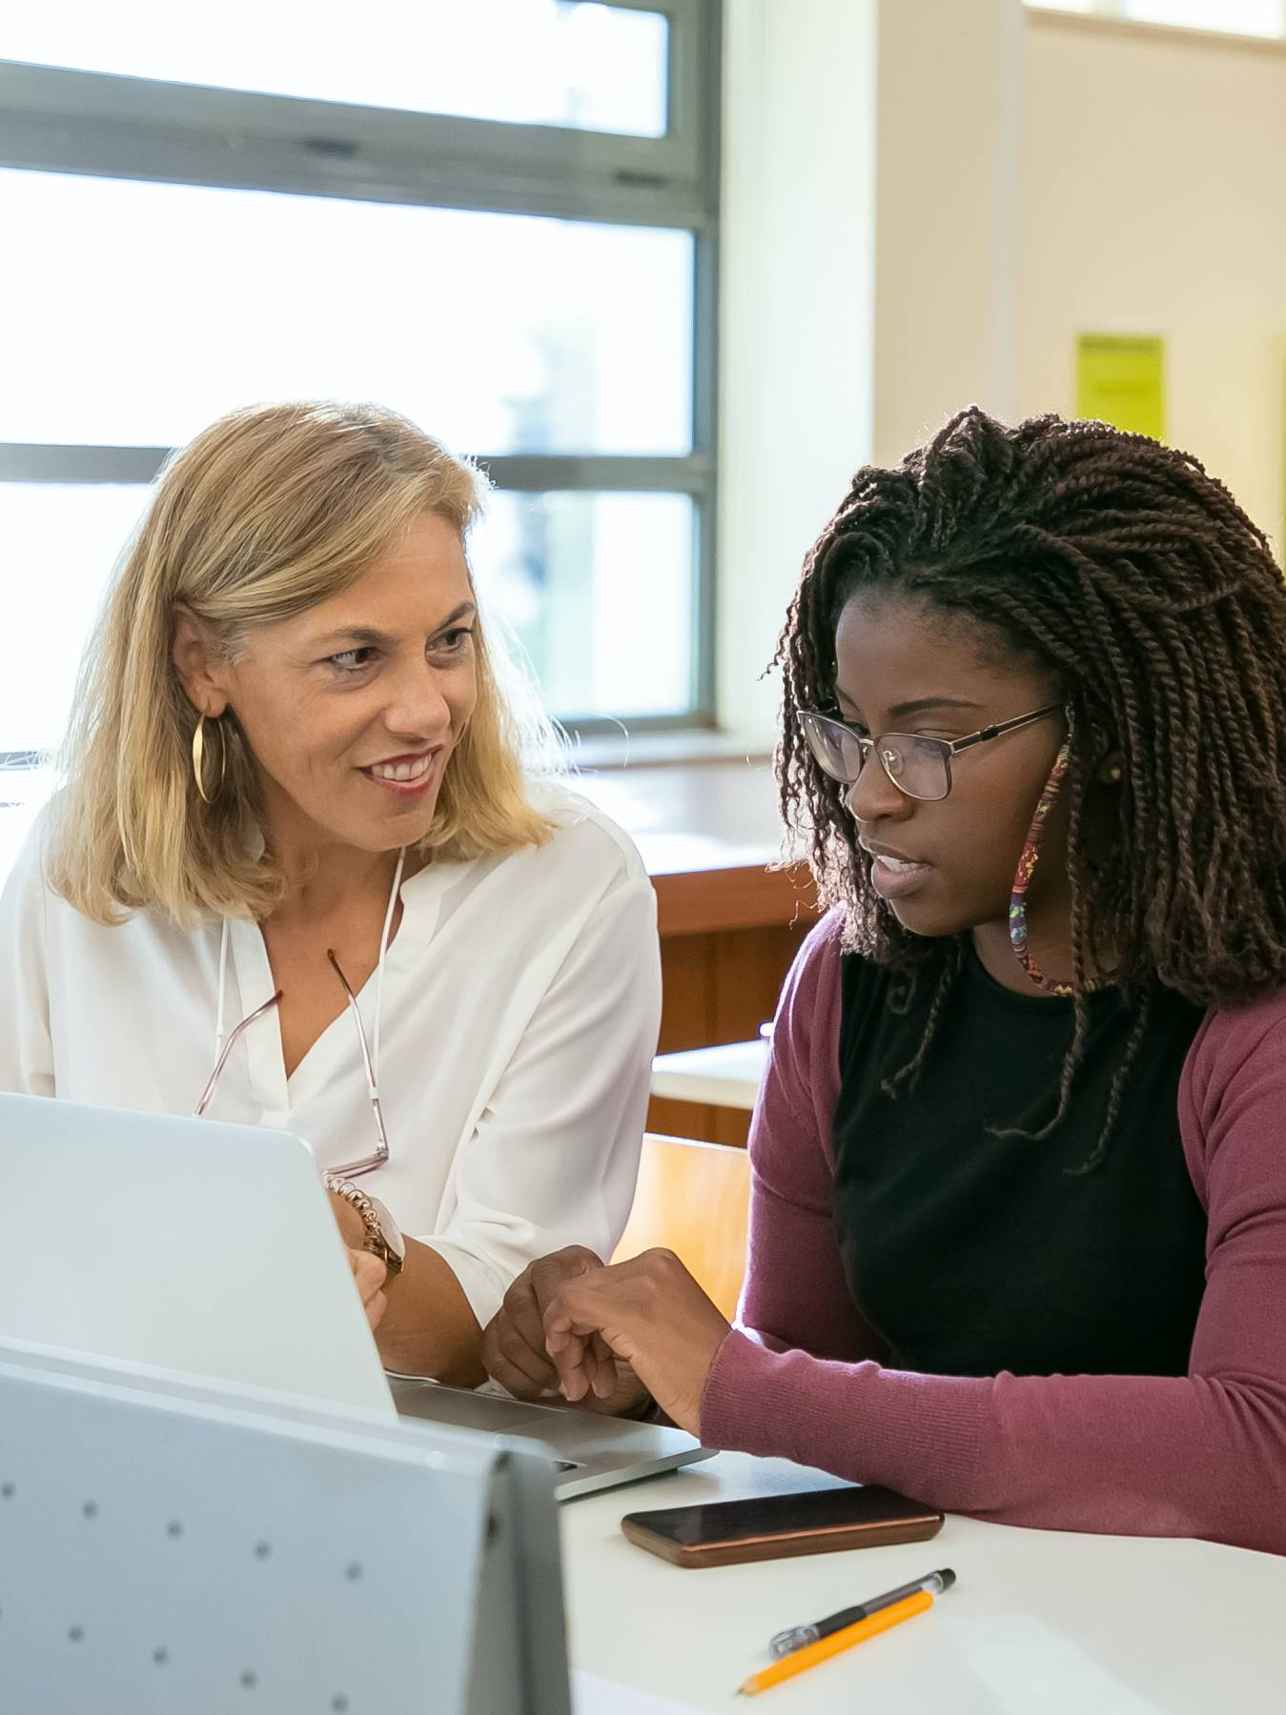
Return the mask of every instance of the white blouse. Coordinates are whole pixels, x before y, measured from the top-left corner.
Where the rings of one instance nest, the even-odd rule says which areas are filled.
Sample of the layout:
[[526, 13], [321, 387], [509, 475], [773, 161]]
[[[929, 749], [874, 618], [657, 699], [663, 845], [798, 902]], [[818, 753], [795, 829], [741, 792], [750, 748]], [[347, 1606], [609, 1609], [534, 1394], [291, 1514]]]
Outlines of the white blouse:
[[[559, 786], [534, 795], [558, 825], [548, 844], [467, 862], [432, 861], [401, 886], [403, 917], [385, 964], [379, 1082], [391, 1160], [358, 1181], [387, 1203], [403, 1230], [432, 1245], [451, 1266], [481, 1324], [491, 1319], [509, 1282], [534, 1258], [573, 1242], [609, 1255], [623, 1230], [632, 1201], [661, 1005], [655, 897], [638, 854], [626, 835], [592, 804]], [[44, 816], [20, 853], [0, 901], [0, 1089], [145, 1111], [191, 1114], [214, 1065], [221, 921], [185, 932], [154, 910], [139, 911], [118, 927], [97, 926], [53, 893], [43, 879]], [[337, 1167], [372, 1153], [377, 1140], [354, 1020], [345, 1006], [287, 1079], [275, 1011], [252, 1023], [237, 1041], [218, 1081], [207, 1118], [290, 1130], [310, 1142], [321, 1167]], [[229, 1030], [275, 990], [262, 933], [252, 921], [230, 920], [224, 1026]], [[371, 1043], [376, 978], [357, 997]]]

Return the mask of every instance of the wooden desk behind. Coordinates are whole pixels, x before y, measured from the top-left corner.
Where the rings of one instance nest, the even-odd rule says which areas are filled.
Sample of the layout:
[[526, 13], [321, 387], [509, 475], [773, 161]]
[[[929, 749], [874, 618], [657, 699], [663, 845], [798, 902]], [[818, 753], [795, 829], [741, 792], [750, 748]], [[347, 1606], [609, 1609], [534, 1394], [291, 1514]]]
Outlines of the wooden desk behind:
[[[660, 1053], [752, 1038], [772, 1015], [783, 978], [816, 914], [807, 868], [773, 869], [782, 854], [775, 785], [767, 761], [731, 761], [634, 767], [586, 774], [574, 784], [628, 830], [639, 846], [657, 894], [664, 991]], [[733, 1145], [745, 1143], [749, 1116], [736, 1110], [654, 1098], [648, 1111], [648, 1130]]]

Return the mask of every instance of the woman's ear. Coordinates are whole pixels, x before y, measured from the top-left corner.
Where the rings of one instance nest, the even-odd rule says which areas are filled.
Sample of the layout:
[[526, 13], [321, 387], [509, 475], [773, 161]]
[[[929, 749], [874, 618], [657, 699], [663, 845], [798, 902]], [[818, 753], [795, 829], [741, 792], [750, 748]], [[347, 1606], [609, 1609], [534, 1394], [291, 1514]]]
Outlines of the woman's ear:
[[226, 711], [229, 698], [218, 669], [220, 662], [207, 629], [188, 609], [181, 607], [176, 610], [171, 658], [190, 702], [199, 714], [216, 719]]

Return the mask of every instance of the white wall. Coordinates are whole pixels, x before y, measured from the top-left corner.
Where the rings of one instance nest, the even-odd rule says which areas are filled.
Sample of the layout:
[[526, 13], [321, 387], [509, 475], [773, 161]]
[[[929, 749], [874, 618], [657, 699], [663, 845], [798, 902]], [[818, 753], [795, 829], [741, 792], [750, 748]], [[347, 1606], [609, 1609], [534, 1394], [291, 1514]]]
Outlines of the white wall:
[[966, 403], [976, 402], [1004, 419], [1017, 410], [1016, 271], [1020, 234], [1019, 177], [1023, 8], [1018, 0], [882, 0], [879, 25], [876, 223], [875, 227], [876, 309], [872, 358], [875, 379], [874, 458], [882, 464], [896, 463]]
[[1283, 411], [1286, 404], [1286, 50], [1164, 29], [1124, 28], [1030, 12], [1019, 0], [726, 0], [718, 696], [721, 723], [751, 746], [771, 741], [776, 686], [759, 684], [803, 556], [861, 461], [892, 462], [973, 399], [1007, 419], [1045, 410], [1074, 413], [1074, 340], [1079, 331], [1159, 332], [1167, 337], [1170, 440], [1198, 454], [1276, 540], [1283, 535]]
[[718, 688], [720, 723], [752, 747], [772, 742], [777, 682], [760, 683], [806, 550], [840, 501], [855, 468], [874, 457], [894, 461], [961, 404], [975, 399], [1010, 415], [1016, 402], [1015, 283], [1021, 0], [726, 0], [722, 222]]
[[718, 702], [720, 722], [754, 748], [770, 741], [775, 724], [776, 681], [762, 682], [803, 556], [871, 447], [876, 0], [726, 0], [722, 201], [719, 564], [717, 598]]
[[1167, 338], [1168, 440], [1198, 455], [1280, 546], [1283, 526], [1283, 406], [1286, 366], [1286, 52], [1279, 47], [1166, 30], [1130, 31], [1033, 14], [1026, 30], [1020, 396], [1022, 412], [1074, 410], [1073, 342], [1078, 331], [1158, 332]]

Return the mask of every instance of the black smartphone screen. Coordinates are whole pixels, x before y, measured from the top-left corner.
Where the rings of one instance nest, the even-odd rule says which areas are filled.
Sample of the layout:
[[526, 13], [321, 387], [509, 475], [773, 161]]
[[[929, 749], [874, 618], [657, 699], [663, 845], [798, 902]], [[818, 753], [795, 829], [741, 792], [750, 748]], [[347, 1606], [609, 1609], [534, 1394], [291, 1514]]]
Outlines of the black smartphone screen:
[[937, 1510], [885, 1488], [868, 1484], [641, 1512], [629, 1515], [631, 1522], [688, 1548], [711, 1542], [733, 1542], [773, 1535], [795, 1535], [804, 1531], [934, 1517]]

